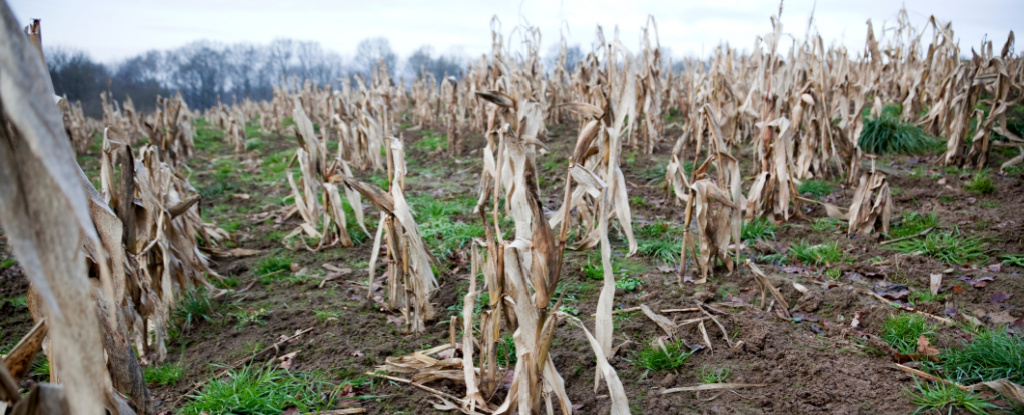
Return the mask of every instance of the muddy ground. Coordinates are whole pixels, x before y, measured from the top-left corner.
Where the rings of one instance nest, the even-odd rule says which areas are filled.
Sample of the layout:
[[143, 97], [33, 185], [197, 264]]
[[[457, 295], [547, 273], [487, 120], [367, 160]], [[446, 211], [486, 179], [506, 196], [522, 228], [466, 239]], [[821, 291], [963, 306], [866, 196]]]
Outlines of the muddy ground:
[[[1002, 264], [997, 254], [1024, 252], [1024, 194], [1021, 174], [993, 177], [997, 190], [991, 195], [970, 194], [963, 188], [972, 173], [937, 167], [933, 156], [879, 158], [878, 163], [893, 185], [895, 218], [904, 212], [937, 213], [942, 230], [957, 229], [967, 236], [987, 238], [988, 259], [964, 266], [948, 265], [926, 256], [902, 254], [880, 247], [878, 237], [850, 237], [838, 227], [815, 231], [811, 225], [826, 213], [813, 203], [800, 206], [800, 218], [779, 225], [774, 239], [748, 243], [741, 253], [762, 268], [790, 304], [795, 318], [783, 318], [778, 304], [770, 312], [761, 306], [760, 292], [748, 268], [718, 269], [705, 285], [679, 284], [673, 265], [640, 255], [626, 258], [626, 239], [614, 231], [611, 236], [618, 276], [640, 277], [644, 284], [635, 292], [617, 291], [616, 309], [647, 305], [656, 310], [692, 307], [695, 301], [712, 306], [735, 348], [728, 345], [717, 325], [707, 326], [713, 349], [699, 350], [679, 371], [646, 373], [631, 362], [641, 344], [664, 333], [638, 311], [616, 314], [615, 345], [625, 344], [611, 361], [626, 388], [633, 413], [666, 414], [747, 413], [913, 413], [904, 389], [914, 386], [914, 377], [899, 370], [871, 336], [880, 334], [879, 323], [896, 308], [865, 293], [883, 282], [905, 285], [910, 291], [928, 290], [930, 274], [942, 274], [945, 294], [938, 302], [915, 301], [914, 308], [958, 320], [963, 313], [990, 325], [1009, 324], [1018, 334], [1024, 331], [1024, 268]], [[364, 407], [370, 414], [436, 413], [428, 394], [405, 384], [370, 379], [364, 374], [392, 357], [448, 342], [448, 322], [468, 288], [468, 257], [461, 249], [443, 256], [436, 324], [425, 334], [405, 334], [397, 312], [382, 311], [366, 294], [366, 270], [373, 238], [363, 237], [355, 248], [333, 247], [317, 251], [285, 249], [281, 239], [300, 223], [297, 217], [282, 219], [290, 201], [282, 163], [294, 152], [294, 138], [269, 135], [249, 137], [250, 151], [237, 155], [215, 138], [198, 140], [190, 179], [202, 196], [202, 216], [232, 232], [230, 246], [263, 250], [258, 256], [216, 259], [215, 271], [231, 281], [232, 292], [216, 299], [215, 315], [201, 320], [168, 344], [169, 361], [183, 364], [185, 375], [171, 386], [150, 385], [159, 410], [172, 412], [188, 400], [184, 395], [225, 366], [302, 329], [311, 329], [275, 354], [295, 352], [292, 373], [320, 376], [330, 383], [354, 385], [338, 407]], [[408, 150], [407, 197], [430, 198], [460, 206], [447, 220], [472, 224], [480, 220], [471, 214], [481, 167], [481, 136], [468, 137], [465, 156], [453, 159], [434, 151], [434, 132], [402, 130]], [[663, 220], [675, 226], [668, 234], [637, 237], [641, 239], [679, 238], [685, 213], [663, 187], [663, 170], [673, 143], [666, 140], [651, 157], [624, 148], [622, 168], [626, 176], [635, 229]], [[578, 413], [606, 414], [610, 404], [604, 389], [594, 393], [594, 356], [580, 329], [561, 323], [551, 353]], [[0, 276], [0, 350], [7, 350], [31, 327], [31, 319], [21, 301], [28, 286], [17, 265], [7, 262]], [[561, 203], [566, 158], [575, 144], [575, 125], [549, 126], [548, 154], [538, 157], [545, 210], [555, 211]], [[584, 276], [584, 263], [598, 260], [598, 252], [568, 252], [562, 283], [570, 306], [590, 327], [601, 282]], [[813, 244], [836, 241], [846, 254], [840, 263], [818, 266], [778, 260], [798, 240]], [[662, 394], [663, 389], [700, 384], [701, 371], [729, 368], [729, 382], [765, 384], [736, 391]], [[259, 282], [258, 268], [268, 258], [285, 258], [297, 264], [270, 281]], [[833, 181], [834, 192], [822, 198], [841, 206], [848, 206], [854, 190]], [[681, 327], [678, 336], [694, 347], [705, 343], [694, 325]], [[956, 327], [943, 327], [937, 345], [956, 345], [962, 334]], [[351, 271], [320, 286], [325, 263]], [[242, 324], [236, 316], [240, 309], [262, 314], [261, 322]], [[90, 176], [98, 176], [95, 153], [79, 157]], [[430, 386], [461, 396], [465, 389], [451, 382], [436, 382]], [[359, 178], [379, 182], [384, 174], [354, 167]], [[363, 207], [372, 234], [379, 213], [367, 203]], [[993, 277], [979, 289], [959, 278]], [[691, 312], [666, 314], [677, 321], [699, 316]], [[803, 299], [792, 283], [808, 287], [812, 294]], [[995, 153], [994, 165], [1016, 153]], [[851, 328], [851, 321], [860, 313], [860, 327]], [[31, 381], [46, 380], [44, 375], [35, 372]], [[10, 255], [4, 239], [3, 259]], [[997, 291], [1012, 295], [1001, 301]], [[739, 155], [748, 164], [752, 154]], [[687, 274], [697, 275], [691, 263]]]

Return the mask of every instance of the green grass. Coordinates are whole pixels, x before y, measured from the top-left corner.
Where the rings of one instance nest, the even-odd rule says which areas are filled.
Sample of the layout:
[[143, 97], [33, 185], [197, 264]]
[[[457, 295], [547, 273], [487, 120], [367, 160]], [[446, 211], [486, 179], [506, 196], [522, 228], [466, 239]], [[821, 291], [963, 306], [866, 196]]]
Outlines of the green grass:
[[974, 392], [963, 390], [955, 386], [941, 383], [921, 383], [915, 378], [915, 390], [906, 389], [910, 402], [918, 407], [915, 414], [927, 411], [938, 410], [952, 414], [954, 408], [959, 408], [972, 414], [979, 415], [988, 414], [989, 410], [998, 409], [998, 407]]
[[654, 238], [662, 236], [671, 231], [677, 231], [677, 226], [672, 222], [666, 221], [662, 219], [658, 219], [653, 222], [642, 226], [637, 229], [637, 234], [642, 237]]
[[937, 259], [945, 263], [960, 265], [984, 261], [988, 259], [986, 244], [983, 239], [963, 236], [957, 228], [952, 231], [944, 232], [933, 232], [923, 237], [906, 240], [894, 243], [884, 248], [908, 254], [918, 252]]
[[657, 345], [652, 341], [646, 342], [641, 350], [635, 353], [633, 359], [627, 359], [628, 361], [646, 370], [644, 375], [650, 372], [654, 372], [677, 369], [686, 363], [693, 352], [689, 351], [682, 340], [672, 341], [665, 342], [665, 347], [664, 349]]
[[1001, 329], [987, 329], [982, 326], [974, 335], [972, 341], [961, 348], [951, 348], [944, 350], [940, 356], [942, 372], [949, 378], [961, 384], [967, 385], [1004, 378], [1008, 378], [1013, 382], [1019, 384], [1024, 383], [1024, 339], [1010, 335], [1005, 328]]
[[910, 211], [904, 211], [898, 221], [890, 230], [890, 235], [893, 239], [917, 234], [929, 228], [933, 228], [939, 226], [939, 219], [937, 215], [933, 213], [926, 214]]
[[202, 118], [195, 120], [195, 136], [193, 140], [194, 144], [196, 150], [217, 153], [221, 148], [224, 142], [224, 132], [212, 126]]
[[[644, 170], [639, 173], [640, 177], [644, 179], [648, 185], [665, 182], [667, 163], [660, 163], [656, 165]], [[692, 171], [693, 163], [689, 162], [684, 164], [684, 168], [687, 172], [687, 177], [689, 177], [689, 172]]]
[[583, 266], [581, 270], [583, 274], [587, 279], [598, 280], [603, 280], [604, 277], [603, 266], [600, 260], [596, 260], [592, 257], [588, 256], [587, 262], [583, 264]]
[[44, 356], [39, 356], [33, 363], [31, 367], [31, 373], [38, 376], [44, 377], [48, 377], [50, 374], [50, 361]]
[[421, 235], [429, 250], [440, 259], [451, 255], [470, 244], [473, 238], [483, 237], [485, 233], [484, 226], [476, 223], [450, 222], [447, 218], [421, 223], [418, 227]]
[[339, 318], [341, 315], [341, 313], [337, 311], [327, 310], [314, 310], [314, 316], [321, 321], [325, 321], [332, 318]]
[[845, 254], [836, 241], [813, 245], [808, 244], [803, 239], [790, 246], [789, 253], [790, 258], [808, 265], [827, 265], [841, 262], [845, 258]]
[[560, 306], [558, 311], [575, 316], [579, 316], [580, 312], [577, 308], [569, 306]]
[[704, 366], [701, 371], [701, 383], [707, 384], [724, 383], [730, 375], [730, 369], [726, 368], [711, 370]]
[[815, 232], [832, 232], [838, 230], [842, 230], [846, 229], [847, 225], [842, 220], [834, 218], [828, 217], [820, 218], [814, 222], [811, 226], [811, 230]]
[[183, 366], [179, 363], [167, 363], [157, 366], [149, 366], [144, 368], [143, 372], [144, 378], [147, 384], [154, 384], [162, 386], [169, 385], [175, 385], [184, 373]]
[[262, 369], [246, 368], [230, 372], [226, 378], [213, 379], [197, 394], [188, 396], [191, 400], [180, 410], [180, 414], [195, 415], [204, 413], [213, 414], [237, 414], [258, 415], [281, 414], [286, 408], [296, 407], [301, 412], [313, 411], [334, 407], [334, 400], [331, 391], [334, 387], [313, 376], [300, 377], [286, 371], [270, 368]]
[[776, 237], [775, 232], [777, 228], [777, 225], [769, 219], [762, 217], [758, 217], [752, 221], [744, 222], [741, 228], [741, 239], [745, 241], [754, 241], [764, 239], [769, 239], [774, 240]]
[[5, 260], [0, 261], [0, 270], [5, 270], [14, 266], [18, 263], [17, 262], [14, 258], [7, 258], [3, 259]]
[[288, 275], [282, 275], [289, 271], [293, 261], [289, 258], [282, 256], [268, 256], [260, 260], [257, 264], [254, 270], [254, 275], [258, 278], [260, 283], [267, 284], [280, 279]]
[[1012, 265], [1020, 267], [1024, 267], [1024, 254], [1005, 254], [998, 257], [1002, 259], [1002, 263], [1008, 265]]
[[988, 169], [982, 169], [975, 174], [964, 187], [969, 192], [980, 194], [990, 194], [995, 193], [996, 189], [995, 185], [989, 174]]
[[882, 117], [865, 119], [864, 126], [858, 142], [859, 147], [866, 152], [873, 154], [888, 154], [892, 153], [905, 154], [918, 154], [927, 152], [937, 147], [939, 143], [934, 140], [919, 127], [911, 123], [900, 121], [898, 116], [883, 116]]
[[942, 293], [934, 295], [928, 290], [916, 290], [908, 296], [908, 301], [915, 305], [926, 303], [936, 303], [942, 300], [944, 296]]
[[[275, 153], [267, 156], [262, 159], [262, 169], [258, 172], [265, 183], [269, 184], [273, 184], [286, 179], [285, 174], [288, 168], [288, 164], [291, 157], [295, 155], [295, 150], [291, 149]], [[298, 168], [293, 166], [293, 170], [298, 175]]]
[[621, 289], [628, 292], [633, 292], [640, 288], [644, 283], [641, 279], [633, 277], [625, 277], [615, 282], [615, 286], [617, 289]]
[[248, 307], [246, 308], [240, 308], [236, 311], [230, 313], [230, 316], [236, 318], [236, 329], [240, 330], [251, 324], [255, 324], [260, 326], [264, 326], [268, 323], [263, 319], [270, 314], [264, 307], [259, 309]]
[[829, 195], [834, 191], [834, 187], [832, 183], [824, 180], [805, 180], [797, 188], [798, 193], [809, 195], [815, 198], [821, 198]]
[[682, 247], [681, 241], [677, 239], [662, 238], [652, 239], [641, 240], [638, 246], [638, 251], [641, 255], [652, 258], [657, 261], [663, 263], [674, 263], [679, 261]]
[[634, 196], [629, 199], [629, 205], [635, 208], [639, 208], [646, 207], [647, 205], [646, 199], [640, 196]]
[[171, 311], [171, 319], [172, 327], [179, 333], [185, 333], [196, 323], [200, 320], [205, 320], [212, 323], [213, 318], [217, 316], [214, 303], [207, 292], [203, 289], [196, 289], [183, 294], [174, 305]]
[[428, 134], [423, 137], [414, 143], [412, 147], [426, 151], [434, 151], [438, 149], [446, 149], [448, 144], [446, 136], [433, 134]]
[[842, 273], [841, 269], [837, 268], [831, 268], [825, 271], [825, 275], [829, 280], [834, 281], [839, 281], [841, 277]]
[[882, 324], [882, 334], [881, 338], [892, 346], [901, 353], [906, 354], [912, 354], [917, 353], [917, 344], [919, 337], [923, 335], [932, 342], [935, 340], [935, 327], [927, 322], [927, 318], [919, 314], [911, 313], [901, 313], [889, 316]]
[[237, 287], [240, 283], [237, 277], [232, 275], [227, 276], [219, 280], [215, 278], [211, 278], [211, 284], [218, 288], [223, 289], [228, 289]]
[[27, 308], [27, 294], [21, 295], [4, 299], [4, 301], [9, 303], [16, 308]]
[[463, 214], [463, 207], [456, 201], [443, 201], [431, 196], [418, 196], [420, 197], [409, 198], [408, 203], [413, 212], [418, 223], [423, 223], [431, 221], [448, 220], [455, 215]]
[[511, 334], [505, 334], [500, 337], [496, 345], [497, 365], [504, 367], [512, 367], [517, 361], [516, 347], [513, 338]]

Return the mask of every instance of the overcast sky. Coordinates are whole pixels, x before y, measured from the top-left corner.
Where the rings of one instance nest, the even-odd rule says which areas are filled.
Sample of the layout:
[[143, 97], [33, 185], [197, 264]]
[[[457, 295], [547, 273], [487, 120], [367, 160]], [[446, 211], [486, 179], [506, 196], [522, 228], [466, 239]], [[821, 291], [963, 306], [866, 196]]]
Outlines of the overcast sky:
[[[588, 51], [597, 25], [602, 25], [609, 41], [618, 25], [622, 41], [636, 52], [641, 29], [649, 13], [656, 17], [662, 46], [670, 47], [674, 56], [705, 56], [721, 41], [750, 50], [756, 36], [771, 31], [769, 17], [779, 9], [776, 1], [744, 0], [697, 0], [654, 1], [650, 0], [629, 0], [415, 1], [361, 0], [357, 1], [185, 0], [8, 0], [18, 19], [25, 24], [32, 18], [42, 19], [44, 45], [82, 48], [102, 62], [115, 62], [147, 50], [174, 48], [202, 38], [227, 43], [241, 42], [266, 43], [277, 37], [319, 41], [325, 48], [350, 56], [361, 39], [384, 35], [402, 59], [423, 44], [431, 44], [438, 52], [457, 51], [472, 57], [490, 50], [490, 19], [497, 14], [506, 35], [520, 22], [540, 27], [543, 37], [542, 56], [559, 38], [562, 29], [570, 44], [581, 44]], [[1024, 21], [1023, 0], [906, 0], [905, 4], [912, 22], [920, 28], [932, 13], [943, 21], [951, 21], [962, 51], [966, 54], [987, 35], [999, 50], [1011, 29], [1019, 32]], [[855, 51], [862, 51], [867, 19], [872, 19], [877, 34], [884, 22], [893, 25], [901, 3], [890, 0], [818, 0], [813, 18], [826, 43], [842, 42]], [[815, 0], [786, 0], [782, 16], [785, 32], [802, 37]]]

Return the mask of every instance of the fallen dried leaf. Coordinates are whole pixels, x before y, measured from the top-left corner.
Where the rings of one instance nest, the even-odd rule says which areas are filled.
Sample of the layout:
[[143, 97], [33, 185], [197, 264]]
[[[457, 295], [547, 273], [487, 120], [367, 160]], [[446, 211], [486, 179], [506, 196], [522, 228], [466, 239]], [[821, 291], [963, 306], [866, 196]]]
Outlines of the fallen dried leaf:
[[918, 340], [917, 345], [917, 349], [919, 354], [926, 355], [938, 355], [940, 351], [936, 348], [930, 346], [930, 341], [923, 335], [921, 335]]
[[968, 276], [963, 276], [958, 279], [976, 288], [982, 288], [986, 286], [990, 282], [994, 281], [995, 277], [994, 275], [988, 275], [972, 279]]
[[906, 285], [896, 284], [886, 281], [875, 282], [873, 289], [874, 293], [882, 297], [893, 300], [900, 300], [905, 298], [910, 294], [910, 290]]
[[284, 370], [289, 370], [292, 368], [295, 356], [301, 351], [295, 351], [284, 355], [277, 358], [281, 362], [278, 367]]
[[1009, 299], [1014, 295], [1009, 294], [1004, 291], [996, 291], [990, 296], [989, 301], [995, 303], [1000, 303]]

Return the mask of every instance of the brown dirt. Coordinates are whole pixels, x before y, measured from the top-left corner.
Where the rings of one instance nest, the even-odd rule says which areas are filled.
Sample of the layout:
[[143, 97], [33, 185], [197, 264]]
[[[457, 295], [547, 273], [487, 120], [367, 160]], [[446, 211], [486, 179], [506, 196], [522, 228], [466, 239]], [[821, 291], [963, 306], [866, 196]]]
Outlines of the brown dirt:
[[[847, 237], [844, 232], [813, 232], [809, 222], [795, 221], [779, 226], [776, 240], [747, 246], [742, 255], [754, 259], [802, 316], [797, 322], [760, 309], [760, 293], [748, 269], [718, 270], [706, 285], [676, 284], [676, 276], [647, 257], [619, 258], [645, 285], [636, 293], [616, 292], [617, 309], [646, 304], [655, 309], [691, 307], [696, 300], [726, 311], [717, 317], [738, 347], [730, 348], [716, 325], [707, 326], [714, 350], [698, 350], [684, 367], [672, 373], [646, 373], [629, 361], [641, 343], [661, 334], [653, 323], [635, 311], [616, 318], [615, 345], [631, 340], [612, 361], [625, 386], [634, 413], [664, 414], [731, 413], [913, 413], [904, 391], [915, 384], [912, 377], [896, 369], [892, 358], [869, 353], [870, 335], [880, 334], [880, 321], [894, 309], [873, 297], [858, 293], [883, 280], [906, 285], [912, 290], [927, 290], [931, 273], [943, 273], [945, 286], [950, 287], [961, 277], [995, 276], [986, 287], [949, 290], [942, 304], [919, 304], [920, 308], [936, 314], [966, 313], [987, 322], [1013, 317], [1019, 334], [1024, 314], [1024, 280], [1019, 267], [1001, 265], [994, 257], [971, 266], [948, 266], [928, 257], [900, 255], [878, 246], [876, 237]], [[236, 246], [268, 250], [265, 255], [217, 261], [216, 271], [240, 280], [236, 291], [218, 299], [219, 317], [198, 323], [181, 338], [168, 344], [169, 361], [183, 363], [187, 373], [176, 385], [152, 388], [160, 410], [180, 406], [194, 383], [209, 379], [217, 369], [300, 329], [314, 328], [277, 353], [297, 352], [292, 371], [305, 374], [318, 373], [334, 383], [356, 380], [389, 357], [447, 342], [448, 308], [459, 302], [467, 286], [468, 262], [460, 255], [441, 259], [447, 269], [439, 278], [441, 293], [435, 300], [440, 315], [434, 328], [421, 335], [407, 335], [395, 321], [396, 313], [382, 311], [365, 296], [365, 266], [370, 254], [370, 239], [352, 248], [287, 251], [276, 238], [298, 225], [297, 219], [277, 220], [283, 211], [281, 199], [289, 193], [286, 181], [249, 180], [223, 195], [201, 203], [217, 223], [234, 220], [243, 222], [234, 235]], [[896, 211], [936, 212], [944, 228], [958, 227], [964, 234], [987, 237], [993, 253], [1021, 253], [1024, 233], [1022, 178], [994, 176], [998, 191], [985, 197], [963, 191], [964, 176], [945, 173], [929, 158], [890, 157], [879, 161], [897, 192], [893, 199]], [[427, 195], [444, 200], [475, 195], [483, 140], [479, 135], [467, 139], [465, 156], [452, 160], [416, 146], [423, 133], [406, 131], [409, 164], [408, 195]], [[606, 390], [593, 393], [594, 357], [581, 332], [563, 323], [557, 330], [552, 355], [579, 413], [608, 413]], [[666, 162], [672, 142], [662, 142], [653, 156], [632, 155], [627, 145], [623, 159], [630, 197], [641, 196], [646, 204], [632, 206], [636, 226], [660, 219], [682, 224], [682, 211], [649, 170]], [[407, 385], [380, 381], [355, 389], [368, 399], [343, 401], [342, 406], [362, 406], [370, 413], [433, 413], [428, 394]], [[824, 267], [796, 264], [787, 268], [759, 259], [761, 254], [783, 251], [800, 239], [813, 244], [836, 240], [852, 260], [831, 266], [842, 271], [839, 281], [828, 281]], [[549, 133], [550, 154], [537, 157], [546, 209], [553, 210], [560, 204], [566, 156], [575, 144], [575, 126], [554, 126]], [[269, 284], [255, 283], [254, 267], [268, 255], [285, 255], [311, 272], [328, 263], [355, 271], [318, 289], [319, 279]], [[599, 287], [579, 271], [591, 252], [568, 252], [563, 281], [573, 287], [576, 302], [569, 303], [590, 327]], [[663, 389], [698, 384], [702, 368], [730, 370], [729, 382], [766, 383], [764, 387], [722, 392], [660, 394]], [[243, 155], [218, 154], [240, 160], [251, 177], [263, 177], [262, 159], [295, 145], [282, 137], [263, 137], [263, 147]], [[26, 313], [5, 304], [0, 312], [0, 347], [26, 332], [31, 322]], [[252, 324], [239, 329], [228, 313], [239, 308], [266, 309], [265, 325]], [[25, 292], [16, 267], [0, 273], [0, 294], [7, 298]], [[200, 189], [211, 187], [210, 161], [216, 156], [208, 153], [197, 156], [193, 183]], [[704, 344], [700, 333], [691, 324], [677, 333], [690, 345]], [[941, 329], [939, 346], [955, 345], [960, 333], [955, 327]], [[848, 206], [853, 190], [840, 187], [830, 198], [841, 206]], [[919, 166], [941, 175], [944, 185], [928, 175], [913, 179], [909, 173]], [[430, 385], [459, 396], [465, 391], [449, 381]], [[626, 251], [625, 240], [612, 233], [613, 249], [618, 258]], [[818, 294], [804, 300], [791, 283], [800, 282]], [[826, 216], [821, 208], [804, 206], [801, 213], [812, 219]], [[323, 322], [313, 311], [337, 311], [341, 316]], [[1014, 295], [999, 304], [988, 300], [998, 290]], [[863, 313], [861, 328], [849, 327], [856, 313]], [[367, 207], [367, 222], [376, 225], [377, 211]], [[479, 220], [465, 213], [451, 219], [471, 223]], [[671, 313], [677, 321], [696, 316], [692, 313]], [[248, 200], [231, 197], [230, 193], [248, 193]], [[874, 266], [870, 260], [877, 257], [887, 262]], [[373, 173], [361, 170], [355, 174], [365, 178]]]

